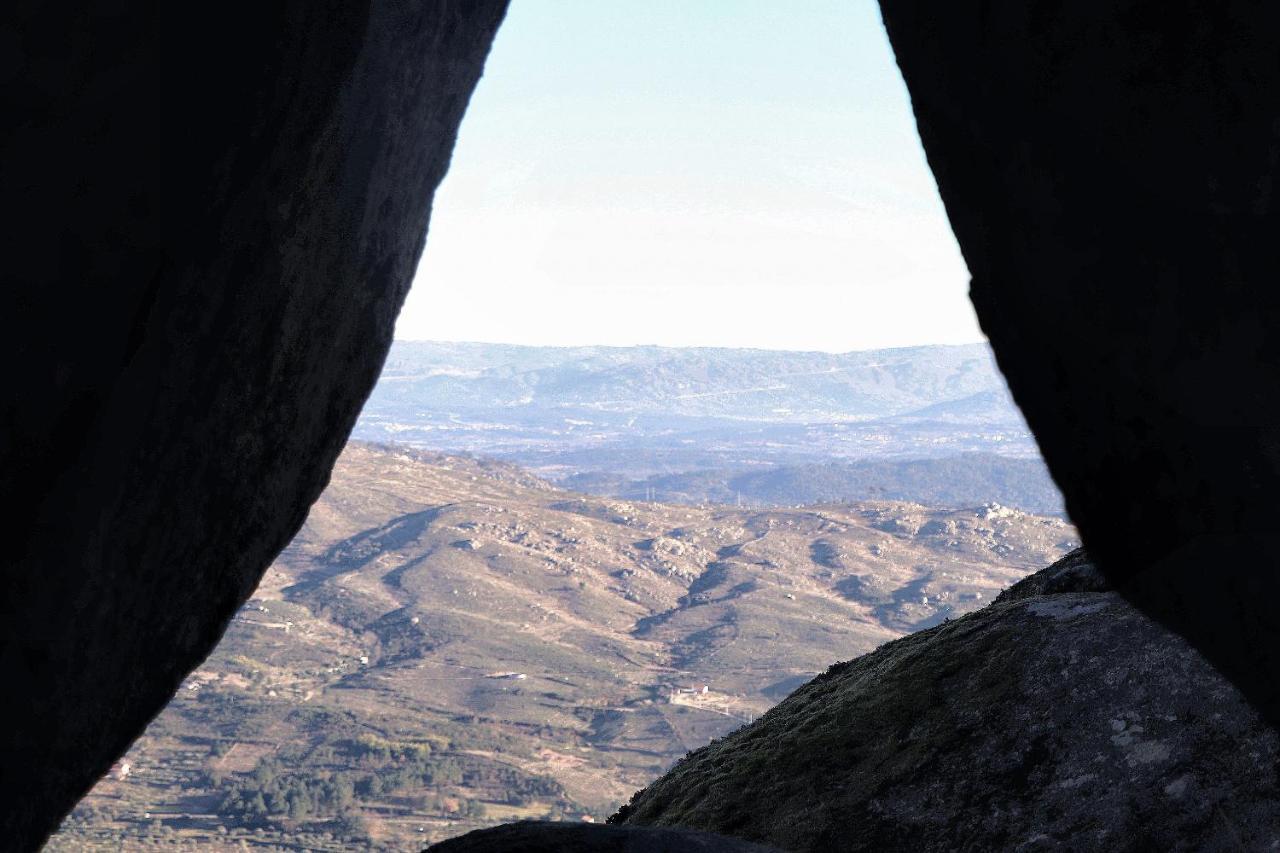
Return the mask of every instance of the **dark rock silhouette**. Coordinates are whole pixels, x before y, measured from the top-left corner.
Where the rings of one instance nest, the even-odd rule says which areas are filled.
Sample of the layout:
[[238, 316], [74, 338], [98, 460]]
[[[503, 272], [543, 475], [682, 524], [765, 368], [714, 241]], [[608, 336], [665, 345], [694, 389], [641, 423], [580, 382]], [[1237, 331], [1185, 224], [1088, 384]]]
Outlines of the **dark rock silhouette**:
[[883, 646], [869, 655], [836, 666], [798, 690], [755, 723], [695, 752], [642, 792], [612, 820], [628, 825], [675, 825], [725, 833], [795, 851], [1072, 849], [1101, 851], [1263, 849], [1280, 837], [1280, 739], [1238, 690], [1186, 642], [1098, 583], [1100, 576], [1079, 551], [1011, 589], [987, 608]]
[[[13, 5], [0, 28], [0, 70], [7, 128], [0, 145], [0, 195], [9, 223], [3, 334], [11, 381], [0, 420], [0, 492], [10, 499], [10, 544], [0, 600], [0, 656], [10, 720], [0, 733], [0, 839], [17, 849], [34, 847], [204, 657], [319, 492], [382, 362], [463, 111], [506, 0], [287, 2], [200, 9], [182, 4]], [[1012, 388], [1099, 566], [1130, 602], [1198, 647], [1271, 720], [1280, 720], [1280, 629], [1271, 612], [1280, 592], [1271, 528], [1280, 510], [1280, 357], [1276, 173], [1280, 159], [1280, 7], [1241, 0], [1081, 0], [1069, 4], [881, 2], [927, 151], [973, 279], [973, 300]], [[1013, 600], [905, 640], [809, 684], [758, 725], [698, 754], [639, 798], [627, 819], [709, 826], [798, 847], [899, 838], [948, 846], [1041, 842], [1010, 815], [1035, 815], [1047, 837], [1075, 831], [1110, 848], [1272, 837], [1275, 745], [1245, 702], [1188, 647], [1110, 593], [1082, 592]], [[885, 787], [873, 795], [849, 770], [873, 759]], [[1115, 750], [1111, 767], [1084, 761], [1086, 746]], [[820, 787], [816, 769], [847, 779], [846, 788]], [[1093, 804], [1088, 814], [1067, 802], [1065, 789]], [[1084, 657], [1060, 655], [1074, 641]]]
[[600, 825], [527, 821], [480, 830], [429, 847], [431, 853], [578, 853], [716, 853], [778, 853], [774, 847], [710, 833], [674, 828], [625, 827]]
[[6, 214], [4, 340], [8, 390], [0, 417], [0, 484], [10, 521], [0, 609], [0, 670], [4, 679], [6, 722], [0, 735], [0, 848], [33, 849], [169, 698], [183, 676], [213, 648], [232, 614], [304, 519], [381, 368], [395, 318], [421, 251], [433, 193], [446, 169], [459, 122], [505, 7], [505, 0], [289, 2], [202, 8], [167, 2], [7, 6], [0, 35], [6, 129], [0, 141], [0, 199]]
[[1032, 4], [1013, 2], [935, 4], [921, 0], [880, 0], [884, 19], [910, 94], [926, 152], [972, 277], [972, 299], [1004, 373], [1090, 551], [1129, 600], [1194, 643], [1274, 721], [1280, 721], [1280, 568], [1270, 532], [1280, 512], [1280, 292], [1280, 209], [1276, 181], [1280, 167], [1280, 6], [1242, 1], [1138, 0]]

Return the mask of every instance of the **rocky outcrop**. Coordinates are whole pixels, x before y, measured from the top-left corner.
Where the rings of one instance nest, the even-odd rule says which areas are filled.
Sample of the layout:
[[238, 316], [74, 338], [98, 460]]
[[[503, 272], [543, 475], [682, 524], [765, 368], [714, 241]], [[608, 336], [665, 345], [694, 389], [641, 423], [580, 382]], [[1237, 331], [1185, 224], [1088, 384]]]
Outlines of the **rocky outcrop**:
[[1017, 600], [1036, 596], [1075, 592], [1108, 592], [1113, 591], [1110, 581], [1097, 567], [1084, 548], [1077, 548], [1050, 566], [1019, 581], [997, 595], [993, 603]]
[[1062, 849], [1107, 851], [1264, 849], [1280, 841], [1280, 740], [1241, 694], [1190, 645], [1101, 585], [1083, 553], [1076, 552], [977, 612], [891, 643], [861, 658], [834, 666], [752, 724], [696, 752], [632, 799], [612, 820], [625, 825], [680, 826], [724, 833], [794, 851]]
[[171, 696], [184, 674], [204, 658], [270, 561], [301, 525], [377, 376], [423, 243], [433, 191], [445, 173], [460, 119], [505, 8], [505, 0], [287, 2], [200, 7], [168, 3], [14, 4], [0, 29], [6, 132], [0, 139], [0, 200], [6, 216], [4, 340], [8, 393], [0, 411], [0, 485], [8, 516], [0, 616], [0, 665], [7, 717], [0, 738], [0, 847], [33, 848]]
[[924, 0], [881, 0], [883, 16], [910, 93], [926, 152], [972, 278], [972, 299], [1010, 387], [1031, 426], [1086, 545], [1130, 601], [1192, 641], [1273, 719], [1280, 722], [1280, 632], [1270, 610], [1280, 594], [1280, 561], [1270, 532], [1280, 511], [1280, 334], [1280, 241], [1280, 62], [1280, 6], [1241, 0], [1081, 0], [1069, 3], [974, 2], [941, 4]]
[[433, 853], [705, 853], [778, 853], [776, 848], [710, 833], [669, 828], [625, 827], [584, 824], [528, 821], [479, 830], [433, 845], [429, 850]]
[[[0, 29], [0, 78], [9, 130], [0, 142], [0, 195], [8, 223], [3, 329], [10, 393], [0, 412], [0, 491], [11, 505], [0, 609], [0, 658], [10, 717], [0, 736], [0, 839], [18, 848], [33, 846], [137, 733], [206, 652], [315, 499], [377, 373], [424, 236], [431, 200], [506, 0], [228, 3], [201, 17], [187, 4], [95, 2], [67, 10], [55, 4], [14, 3]], [[1277, 171], [1280, 167], [1280, 7], [1243, 0], [1085, 0], [1057, 3], [881, 1], [929, 158], [971, 273], [978, 315], [1087, 543], [1126, 600], [1191, 641], [1272, 720], [1280, 720], [1280, 624], [1269, 611], [1280, 591], [1271, 527], [1280, 510], [1280, 312]], [[1263, 837], [1269, 779], [1250, 777], [1272, 748], [1243, 703], [1196, 655], [1110, 593], [1083, 592], [1011, 601], [904, 641], [808, 685], [760, 725], [699, 755], [636, 802], [633, 819], [693, 821], [802, 846], [835, 830], [835, 807], [867, 837], [940, 838], [927, 804], [952, 806], [953, 838], [1033, 843], [1010, 818], [1031, 782], [1052, 793], [1094, 772], [1118, 789], [1091, 817], [1067, 806], [1039, 815], [1046, 834], [1104, 825], [1109, 839]], [[951, 752], [928, 752], [951, 785], [929, 788], [914, 733], [871, 711], [879, 701], [933, 733], [959, 732]], [[819, 787], [820, 775], [879, 760], [883, 790]], [[772, 760], [732, 778], [708, 761], [739, 748], [754, 743]], [[1088, 726], [1035, 703], [1036, 689], [1060, 688], [1051, 666], [1072, 674], [1072, 691], [1052, 694]], [[1139, 828], [1126, 817], [1185, 796], [1187, 815]], [[1052, 651], [1080, 623], [1098, 629], [1071, 659]], [[1035, 707], [1062, 731], [1101, 751], [1089, 765], [1068, 736], [1033, 727]], [[1195, 703], [1159, 677], [1190, 679], [1221, 704]], [[1043, 752], [1002, 740], [1000, 723], [1041, 737]], [[1203, 748], [1214, 712], [1235, 727], [1213, 752]], [[857, 712], [833, 718], [810, 716], [843, 695]], [[839, 752], [833, 737], [852, 726], [868, 738]], [[947, 701], [955, 692], [995, 702], [984, 710]], [[1164, 747], [1196, 772], [1170, 777]], [[941, 687], [924, 693], [901, 672]]]

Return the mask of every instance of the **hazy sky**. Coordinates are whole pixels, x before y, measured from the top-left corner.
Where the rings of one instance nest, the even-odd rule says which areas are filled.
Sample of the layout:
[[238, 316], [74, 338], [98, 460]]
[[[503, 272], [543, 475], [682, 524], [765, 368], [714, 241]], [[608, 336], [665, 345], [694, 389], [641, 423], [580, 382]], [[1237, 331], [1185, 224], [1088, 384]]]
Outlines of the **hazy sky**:
[[450, 172], [438, 193], [425, 255], [396, 332], [399, 338], [554, 344], [657, 344], [843, 350], [982, 339], [966, 295], [968, 278], [918, 141], [908, 102], [873, 0], [768, 0], [514, 0], [461, 129]]

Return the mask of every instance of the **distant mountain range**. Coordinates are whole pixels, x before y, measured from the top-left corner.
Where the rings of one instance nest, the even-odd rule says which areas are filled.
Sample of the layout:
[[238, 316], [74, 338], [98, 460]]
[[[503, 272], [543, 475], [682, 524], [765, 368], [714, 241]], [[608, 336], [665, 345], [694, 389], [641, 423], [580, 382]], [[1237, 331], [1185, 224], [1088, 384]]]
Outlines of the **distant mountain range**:
[[840, 354], [745, 349], [636, 347], [535, 347], [474, 343], [400, 342], [395, 344], [367, 413], [378, 417], [427, 402], [433, 411], [498, 409], [567, 410], [676, 418], [706, 418], [794, 424], [854, 422], [894, 417], [951, 418], [1017, 426], [1022, 421], [984, 344], [912, 347]]
[[1059, 512], [1060, 499], [1040, 461], [1035, 443], [993, 363], [988, 345], [928, 346], [837, 354], [739, 349], [632, 347], [533, 347], [471, 343], [396, 342], [354, 437], [450, 452], [470, 452], [517, 462], [543, 477], [594, 493], [644, 498], [655, 487], [673, 501], [737, 500], [738, 492], [755, 505], [889, 497], [959, 505], [985, 498], [1039, 512]]

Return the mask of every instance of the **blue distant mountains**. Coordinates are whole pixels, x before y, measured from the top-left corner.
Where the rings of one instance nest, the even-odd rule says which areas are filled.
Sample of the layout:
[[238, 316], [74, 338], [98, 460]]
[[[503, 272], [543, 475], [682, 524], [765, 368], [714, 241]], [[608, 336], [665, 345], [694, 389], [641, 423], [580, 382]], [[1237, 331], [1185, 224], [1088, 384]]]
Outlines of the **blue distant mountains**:
[[431, 408], [511, 408], [585, 411], [791, 423], [851, 421], [926, 413], [931, 409], [950, 406], [967, 417], [1003, 423], [1022, 423], [985, 344], [915, 347], [839, 354], [741, 349], [636, 347], [534, 347], [470, 343], [396, 342], [371, 405], [381, 408], [430, 401]]
[[[702, 501], [742, 500], [771, 504], [882, 497], [936, 503], [969, 503], [977, 495], [1039, 513], [1060, 511], [1060, 499], [1041, 463], [1034, 442], [985, 344], [924, 346], [837, 354], [746, 349], [638, 347], [540, 347], [477, 343], [396, 342], [357, 427], [355, 438], [497, 457], [520, 463], [542, 476], [584, 491], [642, 497], [661, 487], [663, 500]], [[931, 479], [933, 469], [956, 488], [942, 487]]]

